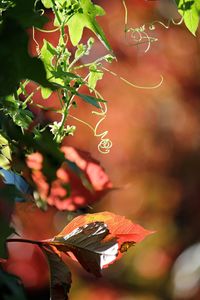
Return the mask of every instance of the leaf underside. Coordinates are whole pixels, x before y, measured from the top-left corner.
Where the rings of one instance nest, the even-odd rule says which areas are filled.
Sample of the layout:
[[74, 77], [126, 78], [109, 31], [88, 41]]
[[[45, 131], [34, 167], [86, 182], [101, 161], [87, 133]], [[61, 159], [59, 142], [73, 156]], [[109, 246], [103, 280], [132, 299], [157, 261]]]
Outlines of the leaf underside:
[[101, 222], [94, 222], [77, 228], [70, 233], [64, 236], [57, 236], [51, 240], [51, 244], [55, 246], [59, 250], [65, 252], [72, 252], [84, 269], [98, 277], [100, 277], [102, 268], [115, 260], [118, 254], [118, 246], [117, 239], [111, 236], [109, 238], [109, 231], [105, 223]]
[[59, 256], [59, 255], [55, 253], [49, 245], [44, 246], [46, 247], [41, 247], [42, 250], [46, 256], [46, 257], [48, 261], [50, 272], [50, 290], [51, 300], [66, 300], [68, 299], [68, 295], [71, 285], [72, 280], [71, 279], [71, 273], [66, 265]]

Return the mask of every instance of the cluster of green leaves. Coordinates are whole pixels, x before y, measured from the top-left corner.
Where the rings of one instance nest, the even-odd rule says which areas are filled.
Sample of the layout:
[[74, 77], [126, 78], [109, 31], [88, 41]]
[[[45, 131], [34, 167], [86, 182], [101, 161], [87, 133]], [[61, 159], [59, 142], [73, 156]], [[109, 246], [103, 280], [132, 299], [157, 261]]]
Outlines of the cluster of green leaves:
[[[57, 88], [56, 92], [61, 104], [61, 110], [59, 111], [62, 116], [61, 121], [50, 125], [52, 131], [55, 139], [59, 144], [67, 134], [73, 134], [74, 127], [65, 127], [65, 123], [70, 109], [72, 107], [77, 107], [75, 96], [79, 97], [86, 102], [100, 109], [100, 105], [99, 102], [106, 102], [100, 97], [82, 94], [78, 90], [83, 86], [87, 86], [91, 92], [94, 92], [98, 80], [102, 79], [103, 75], [103, 72], [98, 70], [100, 63], [99, 59], [86, 65], [81, 65], [77, 66], [77, 64], [83, 56], [89, 55], [91, 49], [94, 43], [94, 39], [90, 38], [85, 46], [81, 43], [77, 45], [75, 53], [71, 59], [72, 55], [67, 48], [65, 40], [65, 35], [62, 35], [56, 48], [49, 42], [45, 40], [43, 41], [43, 45], [40, 52], [40, 57], [44, 64], [46, 71], [48, 80]], [[49, 97], [53, 91], [47, 88], [41, 87], [41, 93], [44, 100]], [[76, 70], [81, 68], [88, 68], [88, 73], [84, 78], [76, 73]], [[112, 55], [107, 55], [101, 58], [101, 61], [105, 60], [107, 61], [112, 60]]]
[[[96, 21], [96, 16], [103, 15], [104, 11], [100, 6], [93, 4], [90, 0], [46, 1], [41, 1], [45, 8], [53, 10], [55, 18], [54, 23], [60, 32], [60, 39], [56, 48], [49, 42], [44, 40], [38, 57], [31, 57], [28, 52], [28, 37], [25, 29], [31, 26], [37, 29], [41, 28], [47, 20], [45, 16], [40, 14], [41, 10], [37, 5], [39, 1], [34, 0], [24, 3], [26, 1], [20, 0], [13, 0], [2, 12], [3, 21], [1, 25], [0, 37], [0, 41], [3, 46], [0, 51], [0, 62], [2, 71], [0, 77], [0, 108], [6, 115], [10, 116], [15, 124], [21, 127], [22, 131], [27, 130], [34, 119], [33, 115], [26, 106], [32, 103], [35, 92], [41, 90], [42, 98], [46, 99], [55, 91], [62, 107], [56, 112], [61, 114], [61, 120], [50, 125], [51, 130], [57, 143], [61, 142], [65, 136], [74, 134], [75, 126], [65, 126], [70, 107], [77, 107], [75, 96], [82, 98], [83, 100], [99, 109], [101, 108], [99, 102], [105, 102], [102, 98], [95, 90], [96, 84], [98, 80], [102, 79], [104, 73], [100, 69], [101, 61], [105, 60], [110, 63], [114, 57], [110, 54], [105, 56], [85, 65], [81, 65], [80, 61], [82, 57], [89, 54], [94, 42], [93, 38], [89, 39], [87, 45], [80, 43], [84, 27], [90, 28], [102, 42], [108, 50], [112, 50], [101, 28]], [[73, 58], [67, 47], [68, 38], [65, 33], [65, 27], [68, 27], [70, 38], [73, 45], [77, 48]], [[32, 80], [39, 84], [37, 88], [28, 95], [26, 91], [26, 86]], [[95, 92], [95, 96], [83, 94], [77, 91], [84, 85], [88, 87], [91, 93]], [[83, 78], [77, 74], [76, 69], [84, 68], [85, 66], [89, 73]], [[47, 110], [48, 108], [40, 105], [40, 108]], [[35, 135], [38, 135], [38, 131], [34, 128]], [[39, 130], [43, 132], [42, 126]]]

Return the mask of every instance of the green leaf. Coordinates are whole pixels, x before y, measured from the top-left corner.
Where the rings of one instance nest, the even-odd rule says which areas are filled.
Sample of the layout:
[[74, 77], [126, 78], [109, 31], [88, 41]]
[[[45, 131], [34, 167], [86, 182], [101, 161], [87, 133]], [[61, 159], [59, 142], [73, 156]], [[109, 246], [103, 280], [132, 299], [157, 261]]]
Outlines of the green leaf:
[[1, 300], [26, 300], [25, 292], [23, 287], [20, 281], [20, 279], [15, 276], [8, 273], [7, 273], [0, 268], [0, 286], [1, 296]]
[[50, 78], [51, 74], [50, 70], [52, 69], [53, 65], [53, 63], [52, 62], [54, 57], [57, 53], [56, 48], [54, 48], [52, 44], [51, 44], [47, 41], [44, 38], [43, 43], [43, 45], [41, 49], [41, 56], [40, 54], [41, 59], [43, 62], [44, 63], [48, 78], [49, 76]]
[[77, 45], [77, 49], [75, 53], [75, 59], [80, 58], [85, 55], [85, 54], [87, 50], [87, 49], [86, 45], [82, 44], [78, 44], [80, 45]]
[[198, 0], [176, 0], [176, 1], [178, 8], [179, 13], [182, 15], [186, 26], [193, 35], [195, 35], [199, 24], [200, 16], [200, 1]]
[[0, 103], [0, 107], [6, 115], [8, 115], [12, 118], [14, 123], [21, 127], [22, 130], [28, 128], [33, 119], [33, 115], [32, 112], [24, 108], [27, 106], [22, 104], [24, 103], [19, 100], [16, 100], [13, 94], [2, 99]]
[[8, 141], [7, 139], [3, 137], [4, 136], [0, 134], [0, 153], [1, 151], [0, 158], [0, 167], [1, 167], [5, 169], [9, 169], [11, 158], [11, 152]]
[[[47, 75], [47, 79], [48, 77], [51, 82], [59, 83], [57, 84], [63, 84], [63, 82], [58, 75], [57, 79], [53, 74], [54, 70], [53, 69], [53, 60], [58, 54], [58, 53], [55, 47], [50, 43], [44, 39], [43, 41], [43, 45], [41, 49], [41, 53], [40, 57], [42, 61], [44, 64]], [[50, 89], [46, 88], [42, 88], [41, 91], [43, 99], [47, 99], [51, 94], [52, 92]]]
[[52, 75], [56, 78], [65, 77], [67, 77], [71, 79], [81, 79], [81, 77], [75, 74], [70, 72], [66, 72], [62, 70], [62, 69], [58, 67], [56, 71], [51, 71]]
[[69, 33], [71, 41], [73, 45], [73, 46], [77, 46], [80, 41], [82, 37], [84, 27], [86, 27], [95, 33], [100, 40], [105, 46], [108, 50], [112, 50], [107, 40], [103, 31], [96, 21], [96, 16], [101, 16], [105, 14], [104, 10], [100, 6], [93, 4], [91, 0], [80, 0], [80, 10], [73, 14], [69, 19], [67, 23], [69, 29]]
[[82, 94], [77, 92], [76, 95], [78, 95], [80, 97], [86, 102], [93, 105], [94, 106], [98, 108], [101, 108], [98, 102], [106, 102], [105, 100], [98, 98], [93, 97], [88, 95]]
[[44, 6], [44, 7], [48, 9], [52, 7], [52, 1], [50, 0], [41, 0], [41, 1]]
[[90, 72], [88, 80], [88, 87], [89, 87], [91, 92], [95, 89], [97, 82], [97, 81], [102, 79], [103, 77], [103, 72], [99, 70], [98, 70], [96, 65], [92, 65], [90, 68]]
[[47, 88], [41, 87], [41, 94], [43, 99], [45, 99], [49, 98], [52, 93], [52, 90]]

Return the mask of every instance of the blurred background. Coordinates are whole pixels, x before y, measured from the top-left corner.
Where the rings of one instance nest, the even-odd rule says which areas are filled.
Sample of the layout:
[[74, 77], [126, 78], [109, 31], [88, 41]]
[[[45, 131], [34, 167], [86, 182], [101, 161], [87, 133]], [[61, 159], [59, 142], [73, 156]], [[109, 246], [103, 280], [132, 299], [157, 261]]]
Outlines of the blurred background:
[[[98, 83], [98, 89], [109, 103], [107, 117], [99, 128], [100, 133], [108, 129], [108, 135], [113, 144], [110, 154], [104, 155], [98, 152], [99, 140], [88, 127], [70, 118], [68, 123], [77, 127], [75, 136], [66, 139], [65, 144], [89, 151], [93, 157], [99, 160], [117, 189], [108, 193], [102, 200], [90, 208], [90, 212], [108, 211], [125, 216], [148, 229], [156, 230], [155, 234], [149, 237], [145, 241], [131, 249], [122, 259], [103, 272], [103, 278], [97, 280], [80, 268], [78, 264], [69, 262], [73, 275], [73, 282], [70, 296], [72, 300], [84, 299], [91, 300], [159, 300], [180, 299], [200, 300], [200, 128], [200, 34], [194, 37], [183, 24], [179, 26], [171, 24], [169, 29], [158, 23], [154, 23], [155, 29], [149, 28], [150, 23], [156, 20], [168, 25], [168, 20], [173, 17], [178, 22], [180, 18], [175, 11], [171, 0], [160, 1], [126, 0], [128, 11], [128, 28], [139, 28], [145, 24], [145, 31], [153, 42], [148, 44], [148, 39], [143, 39], [139, 45], [130, 33], [125, 34], [124, 9], [121, 0], [95, 1], [106, 10], [106, 16], [99, 19], [117, 58], [117, 62], [104, 66], [113, 72], [133, 83], [142, 87], [155, 86], [164, 78], [162, 85], [155, 89], [136, 89], [106, 71], [103, 81]], [[12, 243], [10, 247], [11, 258], [7, 264], [7, 270], [21, 276], [28, 293], [28, 299], [48, 299], [48, 268], [42, 253], [29, 244], [24, 252], [24, 245]], [[59, 231], [66, 222], [66, 213], [57, 211], [52, 208], [45, 214], [37, 210], [37, 218], [30, 222], [31, 214], [35, 215], [36, 208], [29, 208], [29, 214], [20, 219], [18, 214], [15, 220], [22, 231], [27, 231], [28, 236], [46, 238]], [[91, 107], [80, 103], [80, 108], [73, 115], [92, 124], [96, 122], [95, 116], [91, 114]], [[92, 53], [94, 59], [107, 52], [98, 40]], [[36, 33], [36, 40], [41, 41], [48, 35]], [[56, 45], [57, 34], [47, 38]], [[56, 119], [50, 112], [46, 117]], [[85, 30], [85, 39], [91, 34]]]

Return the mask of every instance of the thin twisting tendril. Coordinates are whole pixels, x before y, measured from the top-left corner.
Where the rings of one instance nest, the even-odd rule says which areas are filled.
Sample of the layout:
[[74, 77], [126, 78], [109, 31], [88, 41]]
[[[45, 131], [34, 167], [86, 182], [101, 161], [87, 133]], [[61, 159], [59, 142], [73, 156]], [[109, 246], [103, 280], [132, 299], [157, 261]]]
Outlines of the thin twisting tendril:
[[[94, 114], [101, 117], [99, 121], [96, 123], [95, 127], [92, 126], [88, 123], [70, 114], [68, 116], [78, 121], [79, 122], [84, 124], [90, 128], [93, 132], [94, 136], [99, 138], [101, 139], [98, 145], [98, 149], [100, 153], [104, 154], [108, 154], [109, 153], [111, 148], [112, 148], [112, 141], [108, 138], [104, 138], [107, 136], [108, 132], [107, 130], [101, 133], [98, 133], [99, 127], [106, 117], [107, 111], [107, 104], [105, 103], [99, 103], [100, 109], [102, 111], [92, 111], [92, 114]], [[98, 92], [95, 90], [94, 90], [96, 97], [103, 99], [99, 92]]]
[[[99, 121], [97, 123], [94, 129], [94, 136], [102, 138], [98, 145], [98, 150], [103, 154], [107, 154], [109, 153], [111, 148], [112, 148], [112, 141], [108, 138], [104, 138], [107, 136], [108, 132], [107, 130], [101, 133], [97, 133], [100, 125], [105, 119], [107, 114], [107, 105], [104, 101], [104, 103], [99, 103], [101, 111], [102, 112], [96, 111], [92, 111], [92, 115], [93, 114], [97, 115], [101, 117]], [[100, 98], [103, 99], [101, 95], [96, 91], [95, 90], [95, 95]]]
[[[144, 51], [145, 53], [149, 51], [152, 42], [157, 42], [158, 40], [158, 38], [150, 36], [146, 31], [145, 25], [142, 26], [137, 28], [131, 28], [133, 27], [128, 28], [128, 11], [125, 0], [122, 0], [122, 4], [123, 2], [125, 16], [124, 17], [125, 31], [125, 35], [126, 37], [127, 33], [131, 33], [131, 39], [135, 42], [131, 45], [137, 46], [141, 44], [146, 44], [147, 42], [147, 46], [145, 50]], [[182, 18], [178, 21], [177, 22], [173, 19], [169, 19], [166, 25], [164, 22], [158, 21], [158, 20], [151, 23], [147, 24], [148, 28], [147, 29], [151, 31], [155, 30], [155, 24], [158, 24], [162, 26], [166, 29], [169, 29], [171, 24], [178, 26], [181, 25], [184, 19], [184, 16], [182, 16]]]
[[32, 36], [34, 43], [35, 41], [36, 47], [36, 51], [39, 57], [40, 55], [40, 48], [39, 44], [35, 38], [35, 28], [33, 25], [32, 30]]
[[38, 2], [40, 1], [38, 0], [36, 0], [34, 4], [34, 12], [40, 14], [40, 16], [44, 15], [45, 12], [44, 9], [37, 9], [37, 7], [36, 7]]
[[160, 75], [161, 80], [160, 81], [159, 83], [153, 86], [140, 86], [136, 85], [124, 78], [120, 76], [114, 72], [104, 67], [101, 68], [106, 71], [112, 75], [116, 77], [117, 77], [123, 81], [127, 84], [135, 88], [142, 89], [155, 89], [161, 86], [163, 82], [163, 80], [164, 80], [162, 75]]
[[59, 27], [52, 29], [46, 30], [48, 29], [43, 29], [36, 27], [37, 30], [44, 33], [51, 33], [55, 32], [59, 30]]

